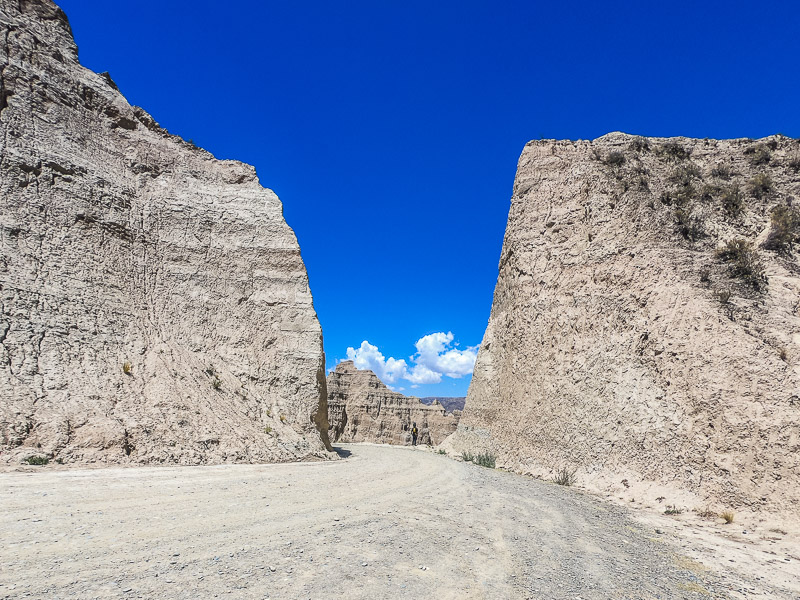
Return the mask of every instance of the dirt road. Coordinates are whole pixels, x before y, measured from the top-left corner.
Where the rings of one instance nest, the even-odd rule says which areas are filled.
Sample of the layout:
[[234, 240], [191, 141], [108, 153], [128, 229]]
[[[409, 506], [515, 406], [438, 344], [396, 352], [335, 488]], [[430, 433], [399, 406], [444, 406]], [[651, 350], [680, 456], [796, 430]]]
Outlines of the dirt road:
[[459, 462], [424, 450], [362, 445], [342, 446], [347, 460], [323, 463], [71, 470], [0, 474], [0, 598], [358, 598], [461, 598], [725, 598], [727, 584], [675, 552], [668, 537], [633, 523], [627, 510], [569, 488]]

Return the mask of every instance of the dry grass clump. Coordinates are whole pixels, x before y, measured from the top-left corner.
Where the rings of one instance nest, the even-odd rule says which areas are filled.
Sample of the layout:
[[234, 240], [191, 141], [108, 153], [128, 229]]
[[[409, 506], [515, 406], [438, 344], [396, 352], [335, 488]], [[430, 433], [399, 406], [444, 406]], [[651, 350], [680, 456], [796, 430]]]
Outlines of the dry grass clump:
[[658, 151], [663, 157], [673, 160], [684, 160], [689, 158], [691, 151], [686, 149], [686, 148], [677, 142], [673, 141], [663, 143]]
[[730, 524], [734, 521], [735, 515], [733, 512], [728, 510], [729, 511], [723, 511], [720, 515], [720, 517], [724, 520], [726, 524]]
[[757, 290], [761, 290], [766, 284], [766, 279], [762, 265], [755, 250], [750, 242], [743, 239], [734, 239], [729, 241], [721, 248], [716, 251], [716, 256], [730, 265], [731, 276], [742, 280]]
[[678, 515], [682, 514], [683, 510], [679, 508], [675, 505], [667, 505], [665, 509], [664, 514], [669, 515]]
[[735, 217], [742, 213], [744, 209], [744, 200], [739, 185], [735, 183], [720, 189], [720, 198], [723, 208], [730, 216]]
[[610, 166], [617, 167], [622, 166], [625, 162], [625, 157], [623, 153], [619, 151], [611, 151], [606, 157], [604, 163]]
[[558, 485], [567, 486], [572, 486], [576, 482], [577, 470], [575, 469], [570, 469], [566, 467], [562, 467], [556, 471], [555, 475], [552, 481]]
[[636, 136], [632, 141], [630, 145], [630, 149], [635, 152], [650, 151], [650, 146], [649, 141], [645, 138], [640, 136]]
[[730, 179], [732, 172], [730, 166], [719, 163], [711, 169], [711, 175], [714, 177], [726, 180]]
[[752, 196], [758, 199], [763, 199], [768, 197], [771, 193], [774, 187], [772, 180], [768, 173], [764, 172], [760, 172], [751, 179], [748, 184], [748, 189]]
[[765, 145], [757, 144], [757, 145], [748, 147], [744, 152], [745, 154], [753, 165], [768, 165], [771, 159], [771, 152]]
[[123, 373], [127, 375], [132, 375], [132, 365], [129, 361], [125, 361], [122, 366]]
[[777, 206], [772, 210], [771, 217], [771, 229], [762, 247], [782, 253], [791, 253], [794, 243], [800, 239], [800, 212], [798, 209], [788, 205], [783, 204]]

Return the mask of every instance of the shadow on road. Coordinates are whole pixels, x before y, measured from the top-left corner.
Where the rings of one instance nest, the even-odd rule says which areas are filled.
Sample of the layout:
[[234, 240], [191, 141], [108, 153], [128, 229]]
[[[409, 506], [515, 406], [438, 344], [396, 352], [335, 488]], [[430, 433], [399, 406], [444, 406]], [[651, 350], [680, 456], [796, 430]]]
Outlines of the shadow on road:
[[343, 448], [334, 446], [334, 450], [340, 458], [346, 458], [350, 457], [352, 453], [348, 450]]

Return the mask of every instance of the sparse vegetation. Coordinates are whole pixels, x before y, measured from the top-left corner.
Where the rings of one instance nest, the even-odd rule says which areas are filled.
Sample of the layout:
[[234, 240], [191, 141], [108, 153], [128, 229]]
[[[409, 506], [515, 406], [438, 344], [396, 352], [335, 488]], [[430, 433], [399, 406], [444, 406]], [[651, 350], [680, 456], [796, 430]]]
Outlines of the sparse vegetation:
[[441, 455], [445, 455], [447, 454], [445, 450], [441, 449], [438, 449], [437, 453]]
[[721, 188], [720, 193], [720, 198], [724, 210], [732, 217], [738, 216], [744, 210], [744, 202], [742, 194], [738, 184], [734, 183], [734, 184]]
[[759, 144], [757, 145], [748, 147], [743, 153], [748, 156], [750, 162], [754, 165], [764, 165], [769, 164], [771, 157], [771, 152], [765, 145]]
[[266, 426], [264, 429], [264, 431], [266, 434], [270, 434], [272, 432], [272, 428], [270, 426]]
[[212, 381], [211, 385], [214, 390], [218, 391], [222, 388], [222, 383], [220, 379], [216, 377], [212, 380]]
[[496, 457], [488, 452], [476, 454], [472, 462], [477, 465], [489, 468], [495, 468], [496, 461]]
[[282, 423], [286, 423], [287, 417], [283, 414], [280, 415], [280, 420]]
[[730, 300], [732, 294], [729, 289], [721, 289], [716, 292], [716, 296], [718, 300], [721, 304], [727, 304]]
[[730, 524], [734, 521], [735, 515], [732, 511], [725, 511], [720, 514], [720, 517], [724, 520], [726, 524]]
[[612, 151], [606, 156], [605, 163], [610, 166], [617, 167], [622, 166], [625, 162], [625, 157], [623, 153], [619, 151]]
[[779, 358], [785, 362], [787, 361], [788, 356], [787, 351], [785, 347], [779, 347], [778, 352]]
[[705, 234], [703, 221], [699, 216], [692, 214], [690, 208], [679, 207], [675, 209], [674, 214], [679, 233], [687, 240], [696, 241]]
[[727, 165], [726, 165], [720, 163], [711, 169], [711, 175], [714, 177], [726, 180], [730, 179], [732, 172], [731, 168]]
[[467, 451], [463, 451], [461, 455], [463, 461], [466, 462], [471, 462], [473, 461], [475, 457], [472, 453]]
[[127, 375], [132, 375], [132, 365], [129, 361], [125, 361], [122, 366], [123, 373]]
[[800, 211], [789, 205], [782, 204], [777, 206], [772, 210], [771, 217], [771, 229], [763, 245], [764, 249], [773, 250], [782, 253], [791, 253], [794, 243], [800, 239]]
[[49, 458], [42, 456], [30, 456], [23, 460], [29, 465], [34, 465], [38, 466], [45, 465], [49, 463]]
[[632, 141], [630, 145], [631, 150], [635, 152], [650, 151], [650, 146], [649, 141], [645, 138], [640, 136], [636, 136]]
[[709, 269], [704, 269], [700, 271], [700, 281], [704, 283], [706, 283], [710, 282], [710, 273]]
[[665, 509], [664, 514], [669, 515], [678, 515], [682, 514], [683, 510], [679, 508], [675, 505], [667, 505]]
[[705, 184], [700, 188], [699, 195], [699, 199], [704, 202], [709, 203], [713, 201], [713, 199], [721, 193], [723, 188], [720, 186], [712, 184]]
[[800, 171], [800, 153], [790, 158], [787, 163], [787, 166], [795, 172]]
[[690, 155], [692, 153], [676, 141], [670, 141], [663, 144], [659, 149], [659, 153], [666, 158], [673, 160], [686, 160]]
[[716, 518], [717, 514], [708, 506], [703, 509], [697, 510], [697, 514], [702, 518], [711, 519]]
[[668, 176], [668, 181], [674, 184], [685, 186], [690, 185], [693, 179], [697, 179], [701, 178], [701, 173], [698, 167], [694, 163], [691, 162], [681, 165], [674, 169]]
[[762, 172], [755, 175], [748, 183], [748, 189], [752, 196], [758, 199], [763, 199], [768, 197], [771, 193], [773, 189], [773, 183], [769, 174], [765, 172]]
[[751, 243], [743, 239], [735, 239], [727, 242], [723, 247], [718, 249], [716, 253], [717, 257], [730, 264], [731, 276], [741, 279], [755, 289], [760, 291], [766, 284], [766, 278], [763, 272], [763, 268], [756, 252]]
[[553, 482], [559, 485], [566, 486], [571, 486], [575, 483], [577, 474], [577, 469], [570, 469], [566, 467], [562, 467], [556, 471]]

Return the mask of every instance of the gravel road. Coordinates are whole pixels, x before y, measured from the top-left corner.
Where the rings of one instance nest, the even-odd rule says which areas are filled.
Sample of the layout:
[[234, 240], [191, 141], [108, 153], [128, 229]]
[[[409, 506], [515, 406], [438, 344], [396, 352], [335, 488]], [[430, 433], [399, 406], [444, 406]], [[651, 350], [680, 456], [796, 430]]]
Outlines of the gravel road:
[[0, 474], [0, 598], [288, 598], [358, 598], [625, 599], [726, 597], [723, 583], [695, 562], [676, 553], [668, 537], [634, 523], [628, 510], [570, 488], [460, 462], [423, 449], [347, 444], [340, 449], [346, 460], [323, 463], [61, 470]]

